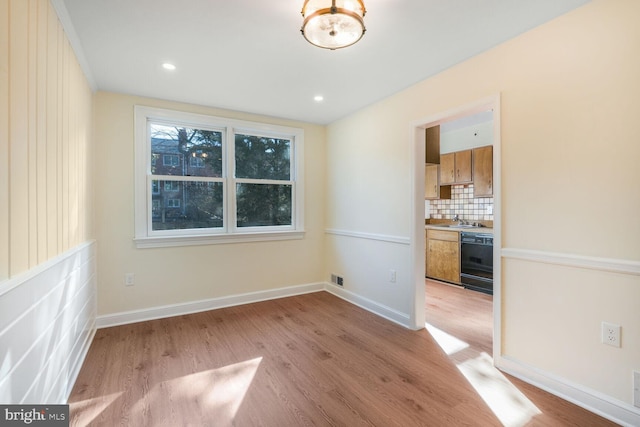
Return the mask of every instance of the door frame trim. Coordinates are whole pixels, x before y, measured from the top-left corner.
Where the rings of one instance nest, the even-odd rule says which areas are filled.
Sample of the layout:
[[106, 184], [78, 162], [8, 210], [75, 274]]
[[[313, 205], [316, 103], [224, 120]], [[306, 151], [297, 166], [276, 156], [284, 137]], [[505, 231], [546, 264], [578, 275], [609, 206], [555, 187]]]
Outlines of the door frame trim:
[[411, 192], [412, 206], [412, 221], [413, 227], [411, 239], [412, 267], [411, 278], [414, 288], [410, 320], [415, 329], [425, 328], [425, 291], [424, 287], [425, 269], [425, 236], [424, 221], [425, 217], [424, 188], [425, 129], [446, 122], [491, 109], [493, 113], [493, 172], [494, 194], [494, 284], [493, 307], [493, 355], [494, 363], [501, 355], [502, 308], [501, 255], [502, 239], [501, 235], [502, 213], [501, 190], [501, 127], [500, 92], [482, 99], [444, 111], [435, 113], [414, 121], [410, 124], [410, 132], [412, 160], [412, 188]]

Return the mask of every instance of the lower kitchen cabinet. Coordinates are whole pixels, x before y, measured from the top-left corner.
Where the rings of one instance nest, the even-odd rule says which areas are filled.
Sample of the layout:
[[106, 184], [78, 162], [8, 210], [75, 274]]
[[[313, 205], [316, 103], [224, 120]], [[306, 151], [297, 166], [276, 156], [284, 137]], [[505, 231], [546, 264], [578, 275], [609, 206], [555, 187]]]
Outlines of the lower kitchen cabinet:
[[426, 229], [426, 276], [432, 278], [460, 284], [460, 256], [459, 235], [459, 231], [453, 231]]

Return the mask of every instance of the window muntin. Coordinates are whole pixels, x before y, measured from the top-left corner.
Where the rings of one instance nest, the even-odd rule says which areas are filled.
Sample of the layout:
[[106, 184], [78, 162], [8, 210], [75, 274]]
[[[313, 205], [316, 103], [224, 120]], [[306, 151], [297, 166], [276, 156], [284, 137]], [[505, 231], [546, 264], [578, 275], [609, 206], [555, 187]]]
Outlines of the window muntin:
[[136, 106], [136, 242], [139, 247], [168, 246], [222, 242], [303, 238], [303, 181], [302, 177], [303, 131], [298, 129]]

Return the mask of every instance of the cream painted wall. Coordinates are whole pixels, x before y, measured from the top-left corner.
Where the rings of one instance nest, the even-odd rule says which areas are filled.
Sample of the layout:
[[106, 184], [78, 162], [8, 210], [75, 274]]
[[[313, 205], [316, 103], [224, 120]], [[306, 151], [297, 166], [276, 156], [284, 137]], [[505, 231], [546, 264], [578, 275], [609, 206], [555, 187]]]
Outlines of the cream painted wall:
[[[630, 265], [631, 273], [612, 272], [605, 268], [586, 268], [504, 258], [502, 284], [502, 354], [498, 355], [561, 380], [597, 397], [601, 395], [631, 412], [631, 371], [640, 369], [640, 221], [634, 220], [640, 211], [638, 121], [640, 114], [640, 30], [640, 2], [633, 0], [596, 0], [329, 126], [327, 133], [327, 229], [343, 231], [343, 235], [328, 234], [326, 274], [340, 269], [345, 276], [345, 289], [404, 313], [410, 313], [413, 285], [408, 282], [409, 268], [402, 266], [397, 284], [390, 286], [385, 277], [367, 278], [371, 266], [387, 266], [390, 261], [406, 255], [406, 248], [391, 242], [381, 245], [372, 240], [360, 250], [368, 252], [365, 266], [349, 248], [354, 245], [345, 234], [390, 235], [405, 238], [412, 235], [411, 150], [413, 139], [411, 123], [501, 93], [502, 243], [503, 250], [540, 251], [554, 262], [559, 252], [586, 262], [607, 260], [617, 265]], [[622, 324], [623, 338], [622, 349], [600, 344], [600, 321]]]
[[[97, 148], [95, 169], [96, 189], [96, 223], [99, 259], [98, 264], [99, 282], [98, 311], [102, 315], [291, 286], [326, 281], [323, 271], [323, 204], [325, 189], [325, 127], [229, 111], [103, 92], [98, 92], [95, 98], [95, 128]], [[171, 248], [136, 249], [133, 242], [134, 231], [133, 164], [134, 145], [133, 114], [134, 104], [303, 128], [305, 133], [305, 238], [300, 240], [209, 245]], [[135, 273], [135, 286], [124, 287], [124, 274], [130, 272]]]
[[0, 282], [27, 271], [58, 255], [92, 238], [91, 183], [88, 165], [91, 154], [91, 123], [92, 93], [66, 37], [55, 11], [48, 0], [0, 0], [0, 112]]

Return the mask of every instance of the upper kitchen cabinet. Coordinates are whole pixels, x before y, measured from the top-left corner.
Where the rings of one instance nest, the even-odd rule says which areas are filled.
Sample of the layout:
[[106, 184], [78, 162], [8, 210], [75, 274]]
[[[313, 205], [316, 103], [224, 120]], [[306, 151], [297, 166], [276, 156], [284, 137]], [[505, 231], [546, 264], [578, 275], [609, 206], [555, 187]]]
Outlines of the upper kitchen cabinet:
[[425, 164], [429, 165], [434, 164], [440, 164], [440, 126], [438, 125], [433, 127], [425, 129]]
[[440, 185], [462, 184], [471, 183], [473, 179], [472, 170], [472, 149], [450, 153], [440, 155]]
[[473, 149], [473, 171], [474, 193], [474, 197], [488, 197], [493, 196], [493, 146], [486, 146]]
[[440, 166], [436, 164], [425, 165], [425, 199], [433, 200], [436, 199], [451, 199], [451, 186], [440, 186], [439, 179], [439, 170]]

